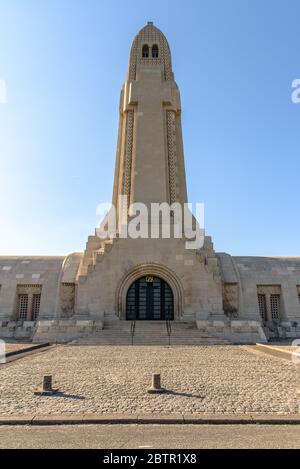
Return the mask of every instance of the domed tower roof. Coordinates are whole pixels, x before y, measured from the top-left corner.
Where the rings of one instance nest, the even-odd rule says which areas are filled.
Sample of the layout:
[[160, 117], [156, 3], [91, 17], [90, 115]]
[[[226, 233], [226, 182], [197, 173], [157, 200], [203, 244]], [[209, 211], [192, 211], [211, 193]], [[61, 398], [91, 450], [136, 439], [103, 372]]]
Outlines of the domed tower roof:
[[137, 67], [140, 64], [155, 65], [159, 64], [163, 65], [164, 71], [164, 80], [172, 80], [173, 78], [171, 58], [171, 54], [168, 42], [164, 35], [152, 22], [148, 22], [146, 26], [142, 28], [133, 41], [130, 54], [129, 75], [129, 80], [135, 80]]

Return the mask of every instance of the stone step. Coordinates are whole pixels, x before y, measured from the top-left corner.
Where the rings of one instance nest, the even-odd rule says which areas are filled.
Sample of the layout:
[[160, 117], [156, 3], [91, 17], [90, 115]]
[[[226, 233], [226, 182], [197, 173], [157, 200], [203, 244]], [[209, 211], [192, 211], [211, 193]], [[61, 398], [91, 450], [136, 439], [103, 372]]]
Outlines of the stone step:
[[[81, 344], [85, 344], [87, 345], [91, 343], [120, 344], [122, 343], [127, 344], [131, 344], [131, 338], [115, 338], [101, 337], [93, 338], [84, 338], [74, 341], [74, 343]], [[173, 345], [180, 344], [184, 345], [197, 344], [199, 345], [204, 344], [225, 344], [226, 342], [222, 340], [218, 341], [219, 340], [205, 340], [201, 339], [197, 340], [186, 340], [188, 339], [177, 340], [171, 339], [170, 343]], [[144, 338], [136, 339], [133, 340], [133, 344], [143, 344], [148, 345], [146, 344], [168, 345], [169, 343], [168, 339], [155, 341], [153, 340], [148, 340]]]
[[[118, 321], [105, 321], [104, 325], [104, 329], [89, 336], [80, 338], [72, 343], [84, 345], [129, 345], [132, 343], [131, 330], [131, 321]], [[171, 323], [171, 337], [170, 341], [171, 345], [222, 345], [228, 342], [221, 339], [202, 332], [198, 330], [195, 322], [175, 321]], [[148, 345], [169, 346], [169, 338], [166, 326], [166, 321], [137, 321], [135, 324], [135, 331], [133, 339], [133, 345]]]

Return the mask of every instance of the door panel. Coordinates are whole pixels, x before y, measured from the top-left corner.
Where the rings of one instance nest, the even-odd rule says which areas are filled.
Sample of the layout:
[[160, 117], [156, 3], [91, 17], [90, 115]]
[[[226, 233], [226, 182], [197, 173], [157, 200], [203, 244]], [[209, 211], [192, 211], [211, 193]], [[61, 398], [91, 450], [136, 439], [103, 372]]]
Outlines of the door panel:
[[168, 284], [163, 280], [157, 277], [147, 276], [139, 279], [132, 284], [127, 293], [126, 308], [126, 319], [131, 320], [170, 320], [174, 319], [174, 304], [172, 291]]

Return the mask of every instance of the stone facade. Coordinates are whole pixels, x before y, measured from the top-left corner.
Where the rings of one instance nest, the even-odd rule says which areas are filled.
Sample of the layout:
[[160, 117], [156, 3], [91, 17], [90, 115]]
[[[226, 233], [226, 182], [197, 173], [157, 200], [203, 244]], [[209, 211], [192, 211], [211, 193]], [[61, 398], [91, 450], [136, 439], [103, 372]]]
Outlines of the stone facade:
[[[163, 280], [170, 287], [173, 297], [174, 321], [195, 322], [201, 331], [235, 342], [264, 342], [271, 337], [286, 337], [295, 338], [300, 336], [300, 258], [277, 258], [233, 257], [228, 254], [215, 252], [211, 238], [205, 235], [203, 247], [194, 251], [185, 248], [185, 239], [142, 239], [122, 238], [121, 227], [118, 223], [114, 239], [101, 240], [96, 234], [89, 237], [83, 253], [74, 253], [65, 257], [33, 258], [0, 258], [0, 337], [24, 337], [39, 341], [68, 341], [97, 332], [100, 336], [106, 321], [126, 321], [126, 304], [127, 292], [134, 282], [143, 277], [156, 277]], [[113, 203], [117, 208], [119, 196], [126, 196], [130, 204], [141, 202], [148, 206], [153, 202], [184, 205], [187, 199], [181, 124], [181, 110], [180, 93], [173, 74], [170, 49], [166, 38], [151, 22], [135, 38], [131, 49], [128, 74], [121, 92], [118, 142], [113, 190]], [[123, 214], [128, 222], [132, 214], [126, 209]]]

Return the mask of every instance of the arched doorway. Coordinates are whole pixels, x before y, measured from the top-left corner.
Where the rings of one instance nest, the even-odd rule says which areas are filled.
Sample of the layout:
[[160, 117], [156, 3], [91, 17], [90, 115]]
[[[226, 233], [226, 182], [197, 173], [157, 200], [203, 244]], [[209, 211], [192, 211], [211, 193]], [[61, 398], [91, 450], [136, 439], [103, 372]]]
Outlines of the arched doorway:
[[174, 320], [174, 301], [172, 289], [170, 287], [163, 279], [152, 275], [148, 275], [135, 280], [128, 289], [126, 299], [126, 320]]

